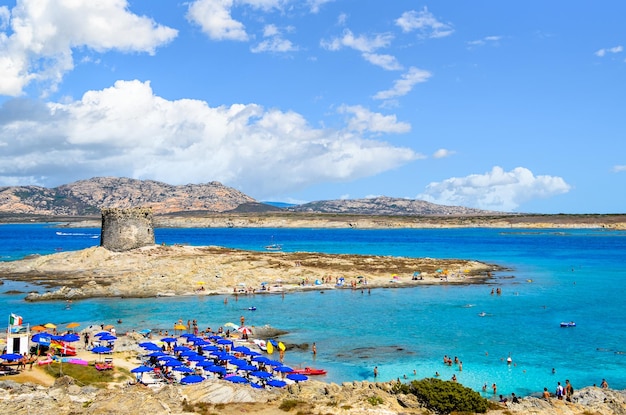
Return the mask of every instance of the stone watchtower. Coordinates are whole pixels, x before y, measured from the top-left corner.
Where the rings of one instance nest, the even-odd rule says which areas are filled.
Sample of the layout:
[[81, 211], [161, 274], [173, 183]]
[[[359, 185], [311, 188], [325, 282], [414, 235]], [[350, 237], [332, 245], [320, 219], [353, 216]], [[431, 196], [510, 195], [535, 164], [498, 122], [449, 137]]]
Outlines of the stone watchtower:
[[119, 252], [125, 251], [145, 246], [154, 245], [155, 241], [153, 225], [153, 214], [151, 208], [130, 208], [126, 209], [114, 208], [103, 208], [102, 213], [101, 240], [100, 245], [109, 250]]

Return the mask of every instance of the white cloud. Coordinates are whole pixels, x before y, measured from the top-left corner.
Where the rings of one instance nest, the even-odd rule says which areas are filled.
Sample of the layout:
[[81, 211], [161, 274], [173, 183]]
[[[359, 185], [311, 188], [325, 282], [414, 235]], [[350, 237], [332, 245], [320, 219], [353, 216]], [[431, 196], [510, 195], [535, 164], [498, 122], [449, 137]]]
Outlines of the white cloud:
[[395, 81], [392, 89], [377, 92], [373, 98], [378, 99], [385, 100], [408, 94], [416, 84], [426, 82], [431, 76], [431, 72], [414, 67], [410, 67], [408, 72], [402, 75], [401, 79]]
[[87, 0], [75, 0], [71, 2], [62, 2], [51, 0], [24, 0], [18, 2], [8, 15], [6, 6], [0, 12], [3, 28], [10, 27], [11, 33], [0, 32], [0, 95], [19, 96], [28, 84], [34, 81], [49, 85], [52, 90], [60, 83], [65, 73], [73, 68], [72, 49], [82, 47], [99, 52], [114, 50], [125, 52], [143, 52], [154, 54], [156, 48], [167, 43], [177, 36], [176, 30], [158, 24], [149, 18], [131, 13], [125, 0], [98, 2]]
[[86, 92], [80, 100], [61, 103], [38, 104], [25, 99], [9, 100], [0, 109], [0, 182], [28, 182], [37, 177], [37, 184], [56, 185], [87, 177], [106, 175], [160, 180], [172, 184], [196, 183], [217, 180], [259, 198], [298, 190], [321, 182], [353, 180], [377, 174], [420, 158], [413, 150], [366, 138], [373, 133], [402, 132], [408, 128], [408, 124], [396, 122], [395, 117], [371, 113], [358, 107], [345, 107], [344, 111], [354, 115], [345, 129], [323, 129], [311, 127], [301, 114], [264, 108], [255, 104], [235, 104], [228, 106], [210, 107], [205, 101], [186, 99], [170, 101], [155, 95], [148, 82], [132, 81], [117, 81], [113, 87]]
[[475, 174], [465, 177], [456, 177], [447, 179], [441, 182], [430, 183], [426, 188], [425, 192], [416, 197], [430, 202], [447, 205], [457, 205], [497, 211], [512, 211], [516, 209], [522, 204], [528, 201], [539, 198], [545, 198], [560, 194], [566, 193], [572, 188], [561, 177], [549, 176], [534, 176], [530, 170], [522, 167], [516, 168], [509, 172], [505, 172], [502, 168], [495, 166], [491, 171], [484, 174]]
[[472, 47], [475, 46], [484, 46], [488, 44], [494, 46], [498, 45], [502, 37], [500, 36], [487, 36], [480, 39], [469, 41], [466, 42], [468, 46]]
[[257, 45], [251, 48], [252, 53], [271, 52], [287, 52], [296, 51], [299, 49], [290, 41], [283, 38], [282, 33], [276, 25], [270, 24], [264, 27], [263, 35], [266, 39], [262, 41]]
[[422, 11], [417, 11], [413, 10], [405, 12], [396, 20], [396, 24], [405, 32], [410, 32], [415, 30], [419, 31], [422, 37], [429, 38], [439, 38], [451, 35], [454, 31], [451, 24], [447, 23], [443, 23], [436, 19], [432, 13], [431, 14], [425, 6]]
[[626, 171], [626, 165], [615, 165], [612, 170], [617, 173], [618, 172]]
[[385, 115], [378, 113], [374, 113], [359, 105], [353, 106], [342, 105], [337, 112], [345, 114], [350, 114], [354, 116], [347, 121], [347, 128], [362, 133], [368, 131], [379, 133], [405, 133], [410, 131], [411, 127], [409, 123], [402, 122], [398, 122], [396, 115]]
[[394, 56], [385, 54], [363, 53], [362, 55], [364, 59], [373, 64], [387, 70], [400, 70], [404, 68], [397, 60]]
[[603, 57], [608, 53], [619, 53], [623, 51], [623, 46], [619, 45], [611, 48], [606, 48], [600, 49], [594, 53], [595, 55], [599, 57]]
[[321, 40], [321, 46], [327, 50], [336, 51], [346, 47], [362, 52], [366, 52], [370, 53], [381, 48], [388, 47], [394, 36], [388, 33], [378, 34], [371, 36], [363, 35], [356, 36], [347, 28], [340, 37], [335, 37], [329, 41]]
[[314, 14], [318, 13], [320, 9], [324, 4], [329, 3], [334, 1], [336, 0], [307, 0], [307, 4], [309, 5], [311, 13], [315, 13]]
[[204, 33], [214, 40], [224, 40], [247, 41], [248, 35], [245, 30], [245, 26], [240, 22], [231, 17], [230, 10], [233, 5], [233, 0], [196, 0], [189, 5], [187, 16], [188, 20], [199, 25]]
[[345, 47], [360, 51], [363, 58], [368, 62], [387, 70], [401, 70], [403, 67], [394, 56], [386, 54], [380, 54], [374, 53], [377, 49], [388, 47], [393, 39], [393, 35], [388, 33], [378, 34], [371, 36], [363, 35], [355, 36], [349, 29], [345, 29], [342, 36], [333, 38], [330, 40], [322, 40], [320, 43], [321, 47], [331, 51], [338, 51]]
[[445, 149], [441, 148], [443, 149], [439, 149], [433, 154], [433, 158], [437, 159], [442, 158], [446, 158], [454, 154], [456, 152]]

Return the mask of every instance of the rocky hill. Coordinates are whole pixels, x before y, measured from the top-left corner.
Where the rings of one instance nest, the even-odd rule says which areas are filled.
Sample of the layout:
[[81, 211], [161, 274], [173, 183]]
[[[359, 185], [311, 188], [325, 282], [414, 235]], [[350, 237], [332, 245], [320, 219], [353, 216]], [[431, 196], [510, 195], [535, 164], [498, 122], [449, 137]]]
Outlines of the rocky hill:
[[470, 208], [459, 206], [447, 206], [435, 204], [420, 200], [386, 197], [385, 196], [372, 198], [347, 200], [342, 199], [338, 200], [318, 201], [295, 206], [288, 208], [289, 211], [309, 213], [332, 213], [349, 214], [372, 215], [407, 215], [436, 216], [461, 215], [465, 216], [472, 215], [486, 215], [501, 214], [501, 212], [496, 212]]
[[152, 180], [139, 180], [127, 178], [97, 177], [87, 180], [83, 180], [50, 189], [36, 186], [0, 187], [0, 213], [40, 215], [79, 216], [100, 215], [101, 208], [110, 207], [124, 208], [133, 207], [152, 207], [155, 214], [190, 211], [219, 212], [231, 211], [243, 204], [253, 204], [256, 200], [232, 188], [225, 186], [218, 182], [212, 182], [204, 184], [191, 184], [176, 186]]

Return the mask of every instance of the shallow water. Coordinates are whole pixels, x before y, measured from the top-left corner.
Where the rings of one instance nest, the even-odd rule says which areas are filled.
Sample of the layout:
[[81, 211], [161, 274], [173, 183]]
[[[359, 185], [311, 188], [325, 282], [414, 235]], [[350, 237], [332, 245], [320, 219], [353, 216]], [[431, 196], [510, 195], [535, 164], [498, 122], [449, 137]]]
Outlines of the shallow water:
[[[613, 388], [626, 389], [626, 305], [621, 298], [626, 284], [626, 232], [598, 230], [564, 230], [460, 229], [390, 230], [267, 229], [156, 229], [157, 242], [223, 246], [262, 250], [272, 237], [288, 251], [310, 251], [423, 257], [476, 259], [509, 267], [510, 271], [500, 272], [489, 285], [435, 286], [410, 289], [336, 290], [318, 292], [243, 296], [224, 304], [223, 296], [149, 299], [104, 299], [77, 301], [67, 311], [63, 302], [29, 304], [23, 301], [23, 295], [3, 295], [0, 312], [21, 314], [29, 324], [77, 321], [86, 324], [114, 323], [119, 317], [124, 321], [120, 330], [170, 328], [177, 319], [198, 319], [201, 328], [218, 326], [244, 315], [248, 324], [273, 326], [290, 331], [282, 340], [287, 343], [317, 343], [318, 353], [315, 360], [310, 352], [287, 351], [286, 362], [291, 365], [306, 365], [325, 368], [330, 374], [319, 379], [334, 382], [373, 379], [373, 367], [378, 366], [379, 380], [424, 378], [439, 372], [443, 380], [455, 374], [460, 382], [477, 390], [485, 383], [498, 385], [498, 394], [514, 392], [524, 395], [540, 391], [544, 386], [553, 392], [557, 381], [571, 380], [575, 388], [599, 383], [605, 377]], [[30, 254], [79, 249], [99, 244], [97, 229], [61, 230], [43, 225], [0, 225], [0, 255], [4, 259], [15, 259]], [[463, 363], [463, 371], [442, 364], [443, 355], [458, 356]], [[560, 328], [559, 322], [576, 320], [576, 328]], [[491, 287], [501, 287], [502, 295], [490, 295]], [[2, 289], [23, 288], [20, 284], [6, 283]], [[514, 364], [505, 364], [509, 354]], [[247, 311], [250, 306], [256, 306], [258, 311]]]

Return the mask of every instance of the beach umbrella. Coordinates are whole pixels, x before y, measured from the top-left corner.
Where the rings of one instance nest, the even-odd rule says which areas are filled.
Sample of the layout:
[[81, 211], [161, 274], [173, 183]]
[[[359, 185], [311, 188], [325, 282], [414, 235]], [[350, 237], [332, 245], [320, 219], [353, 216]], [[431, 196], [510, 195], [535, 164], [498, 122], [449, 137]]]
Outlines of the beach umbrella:
[[113, 328], [114, 328], [114, 326], [110, 324], [108, 325], [106, 325], [102, 328], [105, 330], [109, 330]]
[[195, 361], [197, 362], [204, 361], [206, 360], [204, 356], [197, 354], [186, 357], [188, 358], [186, 359], [191, 362]]
[[258, 378], [263, 379], [271, 378], [272, 376], [273, 375], [269, 373], [264, 371], [253, 371], [249, 373], [251, 374], [249, 375], [254, 376]]
[[185, 325], [181, 324], [175, 324], [174, 327], [175, 330], [185, 330], [188, 328]]
[[188, 339], [191, 338], [195, 338], [196, 336], [192, 333], [184, 333], [179, 336], [179, 337], [188, 338]]
[[218, 347], [213, 345], [207, 344], [208, 345], [203, 345], [201, 346], [202, 350], [212, 352], [218, 351], [219, 349]]
[[247, 335], [252, 334], [252, 330], [248, 327], [246, 327], [245, 326], [237, 329], [240, 333], [245, 334]]
[[92, 353], [96, 353], [100, 354], [105, 353], [111, 353], [112, 350], [110, 348], [103, 346], [97, 346], [92, 349]]
[[233, 344], [232, 340], [221, 338], [223, 339], [218, 340], [217, 343], [219, 345], [231, 345]]
[[276, 367], [283, 366], [283, 363], [279, 361], [270, 360], [265, 364]]
[[47, 333], [38, 333], [32, 336], [32, 341], [39, 344], [47, 346], [48, 345], [49, 345], [52, 339], [50, 335]]
[[286, 373], [293, 372], [293, 368], [286, 366], [281, 366], [274, 368], [274, 370], [279, 372]]
[[182, 352], [191, 350], [189, 348], [185, 346], [180, 345], [173, 348], [173, 351], [178, 352]]
[[250, 386], [254, 388], [261, 389], [259, 388], [264, 388], [263, 386], [253, 382], [250, 382]]
[[257, 367], [252, 365], [247, 364], [245, 365], [238, 366], [238, 370], [247, 371], [253, 371], [257, 370]]
[[80, 340], [80, 336], [79, 335], [74, 333], [72, 333], [68, 334], [62, 335], [60, 340], [66, 342], [75, 342]]
[[230, 327], [235, 329], [236, 330], [240, 329], [239, 328], [239, 326], [234, 323], [230, 322], [228, 322], [224, 324], [224, 327]]
[[261, 354], [259, 352], [253, 351], [252, 350], [246, 353], [245, 354], [251, 357], [261, 356]]
[[200, 367], [205, 368], [205, 369], [209, 367], [214, 366], [214, 363], [208, 360], [203, 360], [196, 363], [196, 367]]
[[192, 339], [191, 342], [196, 346], [202, 346], [209, 345], [211, 344], [203, 339]]
[[301, 381], [305, 381], [309, 379], [308, 378], [306, 375], [298, 373], [290, 373], [292, 374], [287, 374], [286, 378], [297, 382]]
[[233, 383], [248, 383], [248, 380], [245, 378], [241, 376], [236, 376], [235, 375], [231, 376], [225, 377], [225, 380], [227, 380]]
[[43, 326], [46, 328], [51, 329], [55, 329], [57, 326], [52, 323], [48, 323]]
[[187, 350], [180, 353], [180, 356], [184, 357], [197, 356], [198, 356], [198, 353], [192, 350], [187, 349]]
[[233, 352], [246, 353], [250, 352], [250, 350], [248, 347], [242, 346], [235, 346], [237, 347], [233, 347], [232, 350]]
[[139, 343], [139, 346], [148, 350], [156, 351], [161, 349], [159, 346], [154, 343], [150, 342], [141, 342], [143, 343]]
[[256, 356], [252, 357], [252, 360], [258, 362], [266, 364], [270, 364], [268, 363], [272, 361], [268, 357], [262, 355]]
[[74, 322], [72, 322], [68, 324], [67, 323], [66, 328], [72, 329], [70, 328], [75, 328], [81, 325], [79, 324], [81, 323]]
[[175, 359], [167, 359], [163, 364], [163, 366], [174, 367], [182, 366], [183, 364], [183, 363]]
[[177, 341], [177, 339], [176, 338], [168, 337], [164, 337], [166, 338], [162, 338], [161, 341], [167, 343], [172, 343]]
[[283, 381], [276, 379], [271, 379], [266, 382], [267, 385], [269, 386], [281, 388], [286, 386], [287, 383]]
[[211, 366], [206, 369], [207, 370], [210, 372], [215, 373], [226, 374], [226, 368], [225, 368], [221, 366]]
[[153, 352], [148, 354], [147, 356], [150, 357], [158, 357], [156, 358], [162, 357], [167, 355], [164, 352], [160, 351], [155, 351]]
[[182, 366], [180, 366], [174, 367], [173, 370], [184, 373], [192, 373], [195, 371], [189, 367], [180, 365]]
[[14, 360], [18, 360], [22, 358], [23, 356], [17, 353], [7, 353], [9, 354], [4, 354], [0, 355], [0, 359], [11, 361]]
[[107, 331], [102, 331], [97, 333], [93, 336], [95, 337], [99, 337], [107, 335], [111, 335], [111, 333]]
[[130, 370], [131, 373], [139, 373], [152, 372], [154, 369], [150, 367], [141, 365], [143, 366], [140, 366]]
[[47, 328], [41, 325], [31, 326], [31, 331], [39, 332], [41, 331], [45, 331], [46, 329]]
[[117, 340], [117, 337], [110, 334], [106, 334], [108, 335], [104, 335], [100, 336], [100, 340], [105, 341], [112, 341]]
[[201, 376], [197, 375], [190, 375], [182, 378], [180, 382], [182, 384], [186, 384], [199, 383], [203, 381], [205, 379]]

